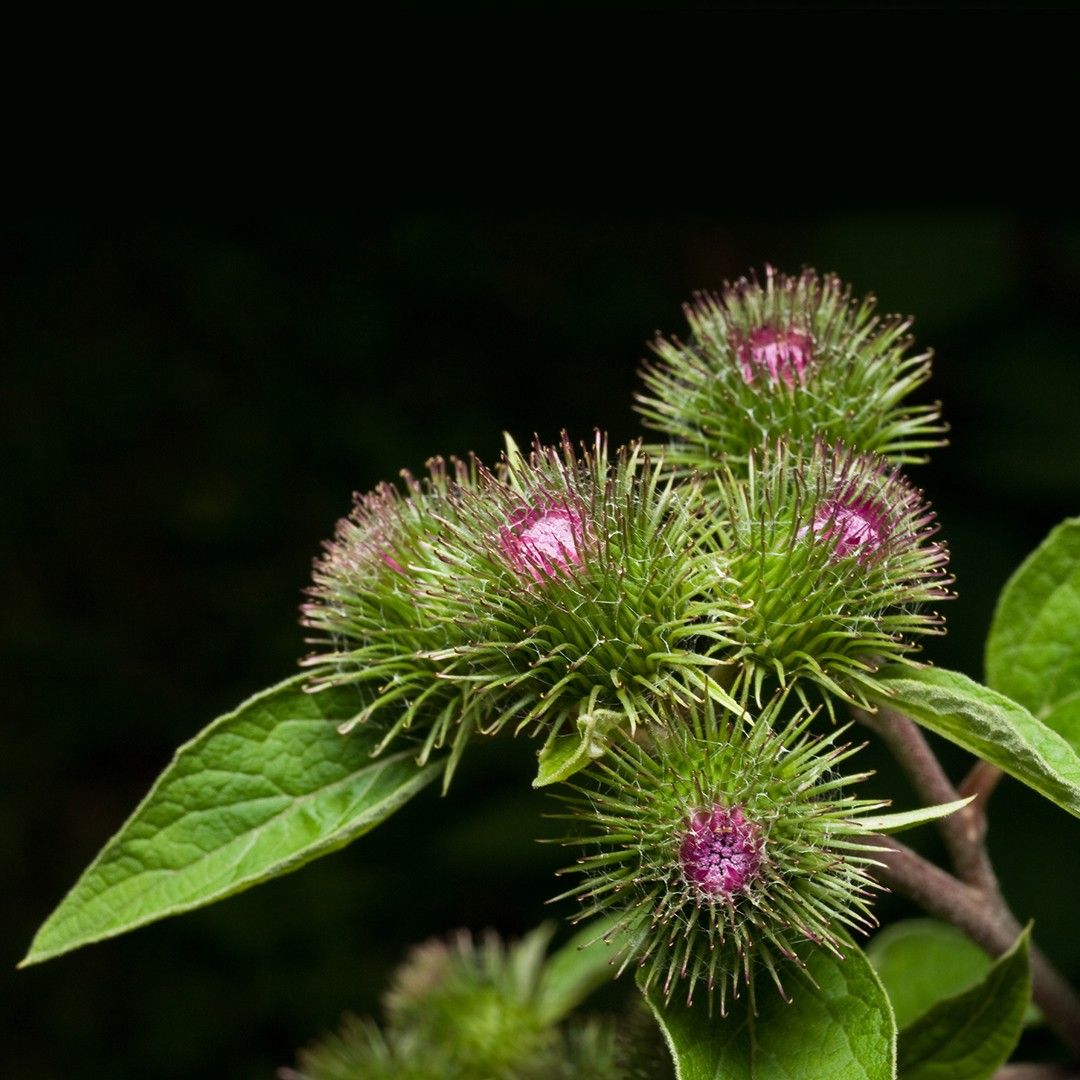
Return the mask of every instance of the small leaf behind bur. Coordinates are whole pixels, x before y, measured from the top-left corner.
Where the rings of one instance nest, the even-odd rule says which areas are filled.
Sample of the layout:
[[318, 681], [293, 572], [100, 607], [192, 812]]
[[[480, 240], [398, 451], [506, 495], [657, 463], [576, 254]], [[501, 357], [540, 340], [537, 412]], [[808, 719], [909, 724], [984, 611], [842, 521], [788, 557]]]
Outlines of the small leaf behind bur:
[[857, 822], [869, 832], [889, 834], [907, 830], [932, 821], [943, 819], [968, 805], [976, 796], [970, 796], [952, 802], [881, 815], [860, 817]]
[[972, 988], [936, 1004], [928, 1012], [901, 1031], [899, 1039], [899, 1069], [903, 1080], [988, 1080], [1007, 1059], [1018, 1041], [1031, 993], [1029, 958], [1030, 927], [1023, 931], [1012, 948], [994, 963], [984, 979]]
[[[920, 1017], [941, 1000], [967, 990], [985, 978], [994, 961], [957, 927], [931, 918], [913, 918], [894, 923], [874, 936], [867, 949], [867, 955], [884, 984], [895, 1013], [898, 1027], [902, 1029]], [[1030, 1003], [1025, 1018], [1025, 1024], [1041, 1023], [1041, 1013]]]
[[579, 732], [575, 735], [554, 735], [549, 737], [539, 754], [538, 772], [532, 786], [538, 788], [565, 781], [605, 753], [607, 746], [607, 738], [613, 727], [625, 720], [624, 714], [615, 710], [596, 709], [577, 718], [576, 725]]
[[1080, 517], [1062, 522], [1022, 564], [1003, 589], [993, 619], [986, 649], [987, 682], [992, 688], [1010, 696], [1067, 739], [1076, 748], [1080, 748]]
[[883, 986], [862, 951], [851, 945], [842, 961], [820, 947], [808, 952], [804, 974], [793, 966], [785, 971], [785, 984], [793, 1000], [787, 1004], [767, 981], [759, 982], [756, 1016], [750, 1008], [747, 994], [733, 1003], [729, 1016], [709, 1015], [707, 995], [701, 993], [690, 1008], [674, 997], [667, 1005], [655, 988], [645, 995], [674, 1057], [677, 1080], [805, 1080], [810, 1077], [834, 1080], [891, 1080], [895, 1075], [895, 1021]]
[[933, 668], [916, 670], [894, 667], [879, 672], [880, 691], [876, 696], [877, 703], [904, 713], [924, 726], [1015, 777], [1072, 814], [1080, 817], [1080, 757], [1065, 739], [1033, 716], [1023, 705], [956, 672]]
[[419, 768], [408, 753], [372, 760], [370, 754], [379, 734], [362, 726], [347, 738], [338, 733], [337, 724], [355, 714], [364, 703], [355, 688], [333, 688], [317, 694], [305, 693], [300, 675], [254, 696], [233, 712], [221, 717], [181, 748], [132, 816], [112, 838], [37, 934], [21, 966], [33, 964], [169, 916], [201, 907], [293, 870], [322, 855], [335, 851], [374, 827], [440, 774], [442, 762]]

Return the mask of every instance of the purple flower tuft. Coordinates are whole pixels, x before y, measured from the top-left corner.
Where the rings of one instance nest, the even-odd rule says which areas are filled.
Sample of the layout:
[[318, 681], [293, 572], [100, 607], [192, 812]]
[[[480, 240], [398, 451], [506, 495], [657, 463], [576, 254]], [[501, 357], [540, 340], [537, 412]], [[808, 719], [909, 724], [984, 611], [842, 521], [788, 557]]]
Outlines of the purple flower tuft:
[[741, 806], [735, 806], [729, 809], [717, 803], [711, 810], [700, 810], [693, 813], [680, 849], [681, 865], [686, 880], [708, 896], [729, 896], [743, 890], [760, 875], [763, 842], [760, 827], [745, 818]]
[[547, 506], [524, 508], [514, 513], [508, 524], [500, 530], [500, 546], [507, 560], [514, 569], [540, 583], [573, 565], [580, 565], [584, 533], [582, 518], [577, 511], [563, 503], [552, 503]]
[[843, 558], [854, 555], [862, 562], [870, 561], [890, 537], [891, 528], [889, 518], [884, 508], [873, 499], [856, 497], [845, 500], [841, 499], [829, 500], [820, 506], [815, 513], [812, 526], [814, 534], [826, 540], [835, 540], [833, 558]]
[[766, 373], [769, 383], [776, 384], [782, 379], [790, 388], [798, 378], [800, 385], [804, 382], [804, 374], [812, 359], [812, 339], [807, 333], [790, 326], [784, 329], [764, 325], [752, 331], [738, 346], [738, 358], [743, 377], [747, 384], [752, 383], [757, 373], [762, 370]]

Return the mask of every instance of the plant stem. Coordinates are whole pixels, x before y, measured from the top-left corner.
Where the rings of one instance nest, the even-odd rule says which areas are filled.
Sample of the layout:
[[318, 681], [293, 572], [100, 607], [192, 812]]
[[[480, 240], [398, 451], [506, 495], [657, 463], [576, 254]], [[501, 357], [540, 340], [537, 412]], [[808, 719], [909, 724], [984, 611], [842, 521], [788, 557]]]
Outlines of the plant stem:
[[[891, 837], [877, 836], [870, 841], [879, 848], [882, 865], [874, 872], [883, 884], [907, 896], [929, 912], [961, 929], [992, 956], [999, 956], [1012, 945], [1022, 928], [996, 887], [991, 891], [959, 880]], [[1080, 996], [1034, 944], [1031, 953], [1032, 995], [1050, 1026], [1075, 1057], [1080, 1059]]]
[[[909, 777], [917, 794], [929, 805], [951, 802], [974, 792], [960, 793], [949, 779], [919, 727], [909, 717], [882, 706], [874, 715], [860, 710], [855, 711], [856, 718], [880, 736]], [[979, 797], [974, 803], [947, 817], [939, 820], [938, 825], [956, 872], [961, 879], [988, 892], [998, 893], [998, 885], [985, 845], [986, 819]]]
[[996, 766], [988, 762], [980, 760], [976, 763], [962, 782], [959, 789], [961, 796], [976, 795], [977, 799], [974, 805], [980, 807], [980, 811], [985, 818], [988, 800], [1003, 775], [1002, 771]]
[[1077, 1069], [1062, 1065], [1046, 1063], [1016, 1063], [1005, 1065], [994, 1074], [993, 1080], [1080, 1080], [1080, 1073]]

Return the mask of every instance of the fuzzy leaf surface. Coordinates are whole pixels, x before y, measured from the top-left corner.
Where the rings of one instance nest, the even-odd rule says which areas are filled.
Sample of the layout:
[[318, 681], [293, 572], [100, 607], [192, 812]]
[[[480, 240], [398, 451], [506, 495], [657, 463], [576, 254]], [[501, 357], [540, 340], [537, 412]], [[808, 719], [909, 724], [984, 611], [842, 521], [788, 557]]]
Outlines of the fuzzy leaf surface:
[[913, 671], [893, 667], [879, 673], [880, 691], [876, 702], [905, 714], [924, 726], [996, 766], [1076, 816], [1080, 816], [1080, 756], [1064, 738], [1035, 717], [1023, 705], [956, 672], [934, 668]]
[[1080, 748], [1080, 517], [1062, 522], [1022, 564], [1003, 589], [993, 619], [986, 649], [987, 682], [991, 687], [1015, 699], [1068, 740], [1076, 748]]
[[759, 983], [757, 1016], [749, 1007], [746, 995], [734, 1003], [727, 1018], [709, 1014], [707, 996], [702, 993], [690, 1008], [674, 998], [667, 1006], [655, 989], [645, 996], [662, 1030], [674, 1060], [677, 1080], [804, 1080], [808, 1077], [827, 1077], [831, 1080], [891, 1080], [896, 1074], [896, 1031], [892, 1010], [882, 984], [862, 951], [851, 945], [843, 961], [821, 948], [808, 952], [806, 973], [785, 972], [785, 984], [793, 1002], [786, 1004], [769, 984]]
[[337, 724], [353, 716], [363, 704], [356, 689], [344, 687], [313, 694], [304, 692], [302, 675], [261, 692], [217, 720], [179, 750], [135, 812], [108, 843], [36, 935], [23, 965], [36, 963], [151, 922], [223, 899], [338, 849], [373, 828], [439, 775], [443, 763], [418, 768], [409, 753], [371, 760], [370, 753], [379, 735], [362, 727], [347, 737], [338, 733]]
[[899, 1074], [906, 1080], [988, 1080], [1007, 1059], [1018, 1041], [1031, 991], [1029, 956], [1030, 927], [1021, 933], [1010, 950], [994, 963], [983, 980], [968, 990], [940, 1002], [899, 1034]]

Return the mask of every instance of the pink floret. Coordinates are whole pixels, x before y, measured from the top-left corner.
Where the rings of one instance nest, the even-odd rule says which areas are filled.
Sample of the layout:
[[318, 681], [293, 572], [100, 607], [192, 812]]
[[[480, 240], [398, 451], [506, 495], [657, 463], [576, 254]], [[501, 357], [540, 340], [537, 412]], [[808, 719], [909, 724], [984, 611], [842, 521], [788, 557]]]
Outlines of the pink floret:
[[888, 538], [889, 527], [886, 515], [881, 507], [870, 499], [859, 499], [847, 502], [832, 500], [821, 505], [815, 514], [812, 528], [815, 535], [827, 540], [835, 540], [834, 556], [840, 558], [857, 555], [861, 561], [866, 561], [878, 552]]
[[709, 896], [729, 896], [742, 891], [760, 875], [763, 843], [759, 826], [745, 818], [741, 807], [727, 808], [717, 803], [712, 809], [694, 812], [680, 850], [683, 874], [688, 882]]
[[573, 565], [580, 565], [583, 540], [583, 527], [580, 515], [568, 507], [557, 504], [542, 508], [529, 508], [517, 512], [500, 532], [500, 546], [507, 560], [514, 569], [540, 583]]
[[809, 335], [793, 327], [783, 329], [765, 326], [752, 331], [748, 338], [738, 345], [738, 358], [743, 377], [747, 384], [752, 383], [759, 372], [764, 372], [770, 383], [775, 384], [782, 380], [789, 386], [793, 386], [796, 380], [802, 385], [806, 371], [812, 360], [812, 341]]

